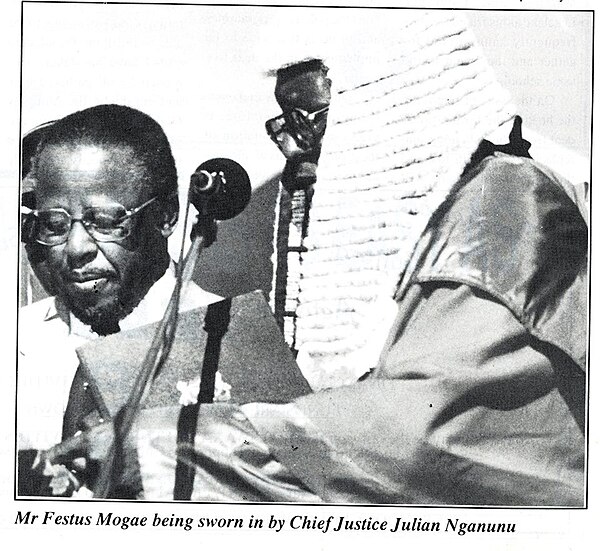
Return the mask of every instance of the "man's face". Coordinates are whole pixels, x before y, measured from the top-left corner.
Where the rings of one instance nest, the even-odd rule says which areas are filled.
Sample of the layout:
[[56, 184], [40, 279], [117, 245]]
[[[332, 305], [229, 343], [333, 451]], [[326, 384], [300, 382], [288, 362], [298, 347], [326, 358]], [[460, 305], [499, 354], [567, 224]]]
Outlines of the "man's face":
[[66, 243], [46, 247], [47, 263], [53, 282], [53, 286], [62, 300], [76, 316], [102, 333], [116, 331], [115, 324], [134, 308], [166, 267], [164, 239], [156, 227], [160, 225], [157, 203], [151, 205], [134, 217], [134, 227], [131, 235], [121, 242], [97, 242], [78, 220], [86, 208], [122, 205], [128, 210], [137, 207], [152, 198], [152, 191], [142, 181], [143, 171], [130, 150], [124, 147], [84, 145], [64, 146], [47, 146], [40, 155], [37, 173], [36, 206], [39, 211], [54, 208], [63, 208], [74, 219]]
[[[329, 105], [331, 97], [331, 83], [322, 69], [311, 69], [295, 75], [282, 78], [278, 76], [275, 89], [275, 97], [284, 114], [296, 108], [301, 109], [306, 112], [313, 113]], [[313, 146], [306, 150], [299, 148], [292, 138], [284, 133], [281, 134], [278, 144], [287, 161], [282, 180], [288, 188], [304, 187], [314, 183], [316, 179], [316, 169], [322, 140], [326, 125], [326, 113], [315, 119], [314, 124], [316, 139]]]

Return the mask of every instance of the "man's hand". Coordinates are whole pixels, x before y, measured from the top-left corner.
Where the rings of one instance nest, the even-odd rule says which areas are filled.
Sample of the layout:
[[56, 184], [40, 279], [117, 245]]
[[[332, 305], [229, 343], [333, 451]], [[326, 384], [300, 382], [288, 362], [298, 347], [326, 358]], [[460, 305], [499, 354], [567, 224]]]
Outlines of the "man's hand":
[[114, 428], [112, 422], [104, 422], [84, 432], [80, 432], [68, 439], [43, 452], [46, 459], [52, 463], [63, 463], [68, 462], [81, 463], [81, 459], [88, 461], [102, 462], [107, 456], [114, 437]]
[[103, 423], [85, 432], [81, 432], [47, 450], [39, 451], [31, 468], [39, 476], [44, 477], [53, 495], [92, 498], [91, 492], [88, 488], [98, 472], [99, 465], [107, 456], [113, 440], [114, 431], [112, 423]]
[[[33, 466], [34, 470], [42, 471], [54, 477], [60, 475], [61, 479], [55, 483], [62, 484], [64, 464], [68, 464], [71, 468], [69, 477], [72, 483], [69, 488], [75, 489], [77, 497], [81, 497], [81, 488], [85, 489], [93, 487], [95, 481], [102, 463], [107, 457], [114, 438], [114, 426], [112, 422], [104, 422], [84, 432], [79, 433], [47, 450], [40, 452]], [[126, 440], [121, 458], [116, 465], [118, 480], [114, 493], [111, 497], [131, 499], [139, 496], [142, 490], [136, 451], [128, 439]], [[93, 497], [89, 491], [84, 495], [86, 498]], [[56, 476], [53, 471], [57, 472]]]

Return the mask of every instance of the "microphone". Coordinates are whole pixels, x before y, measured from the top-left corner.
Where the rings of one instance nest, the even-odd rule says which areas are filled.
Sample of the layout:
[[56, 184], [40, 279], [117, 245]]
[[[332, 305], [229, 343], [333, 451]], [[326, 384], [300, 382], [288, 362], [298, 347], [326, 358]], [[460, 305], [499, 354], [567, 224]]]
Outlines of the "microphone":
[[200, 213], [209, 215], [216, 220], [225, 220], [235, 217], [243, 211], [249, 202], [251, 195], [251, 184], [248, 174], [240, 164], [230, 159], [224, 158], [215, 158], [206, 161], [199, 166], [190, 178], [189, 200]]

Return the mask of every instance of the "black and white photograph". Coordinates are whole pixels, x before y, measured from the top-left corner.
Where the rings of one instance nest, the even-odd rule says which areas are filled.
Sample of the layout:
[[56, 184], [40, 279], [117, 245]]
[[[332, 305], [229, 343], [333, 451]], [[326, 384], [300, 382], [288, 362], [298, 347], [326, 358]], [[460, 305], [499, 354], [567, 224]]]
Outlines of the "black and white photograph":
[[468, 540], [490, 549], [516, 549], [519, 536], [534, 540], [545, 530], [544, 549], [569, 549], [575, 525], [591, 530], [590, 510], [595, 494], [593, 392], [590, 381], [592, 139], [594, 10], [588, 2], [557, 2], [549, 10], [523, 1], [494, 6], [404, 5], [283, 5], [20, 1], [20, 44], [10, 51], [16, 96], [11, 104], [11, 150], [18, 153], [3, 173], [4, 215], [15, 223], [1, 244], [6, 255], [9, 337], [4, 404], [9, 420], [3, 453], [3, 519], [11, 529], [71, 533], [154, 534], [206, 534], [236, 547], [258, 532], [269, 532], [270, 544], [330, 549], [337, 541], [396, 548], [407, 543], [452, 547]]

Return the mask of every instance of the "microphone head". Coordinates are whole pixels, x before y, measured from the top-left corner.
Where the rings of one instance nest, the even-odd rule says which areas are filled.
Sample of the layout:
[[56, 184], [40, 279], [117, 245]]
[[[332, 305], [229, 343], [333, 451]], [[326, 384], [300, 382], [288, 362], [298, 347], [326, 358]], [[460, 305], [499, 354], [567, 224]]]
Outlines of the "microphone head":
[[[222, 182], [208, 200], [207, 209], [209, 214], [216, 220], [224, 220], [232, 218], [241, 213], [250, 201], [251, 193], [251, 184], [248, 174], [240, 164], [230, 159], [224, 158], [214, 158], [204, 162], [196, 169], [195, 174], [207, 174], [219, 173], [223, 174]], [[194, 190], [194, 177], [192, 183], [190, 197], [191, 202], [199, 209], [199, 195]]]

